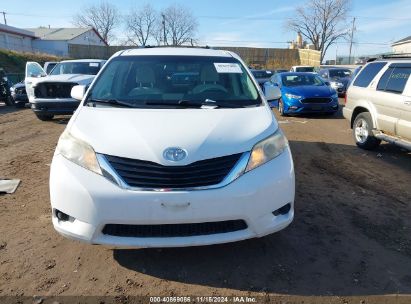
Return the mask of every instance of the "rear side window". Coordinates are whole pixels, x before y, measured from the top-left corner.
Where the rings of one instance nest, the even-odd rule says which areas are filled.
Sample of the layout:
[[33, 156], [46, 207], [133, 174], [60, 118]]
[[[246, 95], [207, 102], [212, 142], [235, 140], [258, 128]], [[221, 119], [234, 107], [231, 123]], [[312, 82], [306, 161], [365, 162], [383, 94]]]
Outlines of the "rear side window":
[[368, 87], [368, 86], [374, 78], [381, 70], [386, 64], [386, 62], [374, 62], [376, 63], [371, 63], [366, 66], [362, 69], [360, 73], [355, 80], [353, 84], [354, 86], [363, 87]]
[[389, 80], [394, 69], [394, 68], [389, 67], [384, 73], [380, 79], [377, 86], [377, 90], [385, 91], [387, 84]]
[[402, 93], [404, 89], [410, 75], [411, 71], [411, 67], [390, 67], [384, 74], [379, 83], [377, 89], [400, 94]]

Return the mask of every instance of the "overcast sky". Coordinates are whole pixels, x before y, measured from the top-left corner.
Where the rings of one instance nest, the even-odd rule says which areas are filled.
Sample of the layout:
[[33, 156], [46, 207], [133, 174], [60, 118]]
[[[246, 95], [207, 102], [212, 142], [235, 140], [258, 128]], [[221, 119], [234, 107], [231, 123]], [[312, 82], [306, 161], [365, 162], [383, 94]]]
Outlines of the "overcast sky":
[[[289, 0], [285, 1], [273, 0], [260, 0], [256, 1], [234, 0], [151, 0], [150, 2], [156, 9], [160, 10], [174, 3], [179, 3], [191, 9], [194, 15], [198, 18], [199, 26], [198, 37], [201, 44], [216, 45], [271, 47], [283, 48], [288, 47], [287, 41], [295, 40], [295, 34], [285, 30], [283, 24], [286, 19], [294, 14], [296, 6], [304, 5], [305, 0]], [[352, 0], [351, 18], [356, 17], [355, 44], [353, 48], [354, 55], [366, 55], [391, 51], [390, 43], [411, 35], [411, 0]], [[8, 24], [12, 26], [25, 28], [42, 26], [61, 27], [70, 27], [73, 15], [83, 8], [88, 4], [96, 3], [96, 1], [78, 0], [63, 1], [49, 0], [33, 0], [5, 1], [0, 4], [0, 11], [6, 11]], [[147, 1], [118, 0], [114, 2], [122, 14], [126, 14], [131, 7], [145, 4]], [[342, 41], [328, 51], [326, 58], [334, 58], [336, 54], [341, 55], [348, 55], [348, 42]], [[121, 27], [117, 32], [119, 39], [124, 38]], [[3, 22], [2, 18], [0, 14], [0, 22]]]

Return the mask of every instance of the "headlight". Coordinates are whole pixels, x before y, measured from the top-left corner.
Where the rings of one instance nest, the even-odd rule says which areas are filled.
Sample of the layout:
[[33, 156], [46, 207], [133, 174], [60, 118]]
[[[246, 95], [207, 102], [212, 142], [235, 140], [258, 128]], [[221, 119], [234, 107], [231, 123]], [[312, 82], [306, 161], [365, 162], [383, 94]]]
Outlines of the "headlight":
[[338, 98], [338, 94], [336, 93], [331, 96], [333, 98]]
[[245, 172], [247, 172], [254, 169], [275, 158], [281, 154], [288, 146], [288, 142], [286, 138], [279, 128], [274, 134], [258, 143], [253, 147]]
[[344, 84], [340, 82], [331, 82], [331, 87], [336, 88], [340, 88], [344, 86]]
[[286, 93], [285, 96], [290, 99], [300, 99], [303, 97], [301, 96], [295, 95], [288, 93]]
[[83, 141], [72, 136], [72, 135], [65, 131], [60, 137], [58, 143], [56, 150], [56, 154], [60, 154], [67, 159], [80, 166], [96, 173], [102, 175], [102, 172], [93, 149], [90, 145]]

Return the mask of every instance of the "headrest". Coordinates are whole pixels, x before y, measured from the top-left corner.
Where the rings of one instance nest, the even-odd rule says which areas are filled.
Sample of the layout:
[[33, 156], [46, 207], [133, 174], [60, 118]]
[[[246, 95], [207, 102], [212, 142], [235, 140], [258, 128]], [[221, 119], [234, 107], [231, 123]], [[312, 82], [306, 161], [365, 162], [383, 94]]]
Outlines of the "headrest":
[[216, 82], [219, 80], [219, 76], [214, 66], [210, 65], [206, 65], [202, 67], [200, 77], [200, 81], [203, 82]]
[[148, 66], [141, 66], [143, 67], [138, 67], [136, 73], [136, 83], [140, 83], [147, 84], [147, 83], [154, 84], [155, 82], [155, 74], [152, 68]]

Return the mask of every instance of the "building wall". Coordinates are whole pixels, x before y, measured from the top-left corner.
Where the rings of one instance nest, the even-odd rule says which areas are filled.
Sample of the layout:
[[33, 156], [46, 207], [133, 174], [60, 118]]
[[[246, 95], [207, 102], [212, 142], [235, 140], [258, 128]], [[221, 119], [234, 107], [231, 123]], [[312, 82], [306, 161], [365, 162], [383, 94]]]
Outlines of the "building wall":
[[411, 42], [407, 42], [409, 43], [405, 43], [398, 45], [396, 45], [392, 46], [394, 54], [395, 53], [411, 53]]
[[16, 35], [10, 33], [2, 32], [0, 30], [0, 48], [18, 51], [25, 52], [31, 52], [33, 51], [32, 46], [32, 38]]
[[90, 45], [106, 46], [105, 45], [105, 43], [100, 38], [93, 30], [90, 30], [80, 35], [69, 41], [70, 44]]

